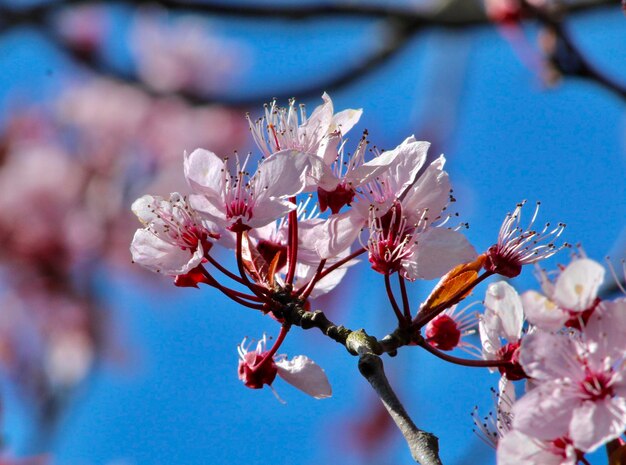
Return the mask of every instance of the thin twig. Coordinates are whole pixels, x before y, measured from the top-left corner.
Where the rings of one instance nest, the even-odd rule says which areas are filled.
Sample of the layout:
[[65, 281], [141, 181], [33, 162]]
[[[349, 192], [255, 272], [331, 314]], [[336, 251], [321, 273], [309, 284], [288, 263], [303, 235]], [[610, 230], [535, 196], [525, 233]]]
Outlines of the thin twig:
[[403, 304], [403, 308], [405, 319], [410, 322], [412, 318], [408, 294], [406, 287], [405, 278], [398, 272], [398, 278], [401, 291], [402, 300]]
[[499, 360], [475, 360], [456, 357], [439, 350], [432, 346], [425, 340], [423, 338], [419, 338], [416, 342], [417, 344], [432, 354], [443, 360], [459, 365], [471, 367], [482, 367], [495, 368], [497, 367], [511, 365], [511, 361]]
[[389, 274], [385, 274], [384, 277], [386, 292], [391, 305], [398, 320], [399, 326], [405, 326], [409, 323], [404, 317], [398, 305], [394, 295], [393, 290], [391, 286]]
[[442, 465], [439, 455], [438, 438], [433, 434], [417, 428], [393, 390], [385, 374], [382, 359], [374, 354], [364, 354], [360, 356], [358, 366], [361, 373], [374, 389], [393, 420], [403, 435], [408, 445], [414, 460], [421, 465]]

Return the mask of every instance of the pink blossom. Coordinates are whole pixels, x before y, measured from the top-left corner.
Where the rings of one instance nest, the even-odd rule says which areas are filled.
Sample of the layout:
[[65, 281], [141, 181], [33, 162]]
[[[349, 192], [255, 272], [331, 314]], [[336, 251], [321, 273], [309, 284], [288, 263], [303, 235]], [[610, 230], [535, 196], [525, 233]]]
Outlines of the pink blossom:
[[146, 228], [137, 230], [131, 244], [131, 251], [134, 261], [151, 270], [173, 276], [186, 274], [201, 263], [212, 246], [211, 240], [218, 237], [212, 224], [201, 218], [196, 212], [192, 210], [186, 198], [177, 193], [172, 193], [169, 200], [147, 195], [136, 200], [131, 208]]
[[[355, 196], [362, 186], [367, 189], [366, 185], [390, 169], [405, 152], [400, 148], [375, 154], [374, 158], [366, 162], [365, 153], [368, 142], [365, 134], [352, 155], [345, 155], [345, 143], [333, 150], [327, 149], [324, 157], [325, 169], [317, 186], [317, 190], [320, 207], [322, 212], [329, 208], [333, 214], [337, 214], [344, 205], [350, 206]], [[420, 146], [423, 150], [424, 154], [429, 144], [421, 141]], [[421, 162], [417, 162], [416, 166], [421, 166]]]
[[286, 215], [297, 206], [287, 199], [300, 193], [305, 187], [310, 176], [319, 177], [320, 163], [316, 159], [292, 150], [286, 150], [275, 154], [259, 163], [258, 169], [251, 177], [247, 171], [248, 156], [242, 164], [237, 157], [236, 172], [232, 175], [228, 167], [228, 159], [222, 159], [212, 152], [202, 149], [197, 149], [193, 152], [185, 156], [184, 170], [186, 178], [196, 194], [190, 197], [191, 205], [220, 227], [231, 231], [244, 230], [264, 226]]
[[433, 346], [440, 350], [449, 351], [458, 347], [472, 354], [480, 353], [477, 347], [465, 340], [463, 338], [475, 333], [478, 322], [478, 315], [474, 312], [470, 312], [471, 306], [460, 310], [457, 305], [445, 310], [436, 317], [428, 322], [425, 329], [426, 341]]
[[245, 69], [246, 56], [249, 52], [243, 43], [217, 35], [208, 28], [206, 23], [193, 16], [169, 17], [156, 9], [141, 11], [134, 20], [131, 39], [137, 61], [139, 75], [151, 88], [164, 92], [173, 92], [183, 90], [191, 90], [200, 93], [232, 85]]
[[271, 386], [277, 374], [284, 380], [298, 389], [317, 399], [331, 397], [332, 390], [325, 373], [321, 367], [304, 355], [298, 355], [289, 360], [283, 355], [271, 356], [266, 348], [267, 340], [264, 336], [257, 344], [255, 350], [249, 351], [251, 343], [246, 344], [246, 338], [238, 347], [240, 360], [238, 369], [239, 373], [239, 378], [248, 387], [255, 389], [260, 389], [265, 385]]
[[565, 224], [559, 223], [556, 228], [550, 229], [550, 223], [546, 224], [540, 232], [532, 229], [537, 216], [540, 203], [538, 202], [533, 216], [526, 229], [519, 226], [521, 219], [521, 211], [525, 202], [518, 204], [513, 214], [507, 214], [499, 232], [497, 244], [491, 246], [486, 254], [485, 270], [511, 278], [518, 276], [521, 272], [522, 266], [538, 262], [553, 255], [561, 249], [552, 242], [559, 237], [565, 228]]
[[525, 312], [530, 322], [540, 328], [549, 331], [556, 331], [566, 324], [570, 326], [578, 327], [586, 321], [599, 303], [598, 291], [603, 281], [605, 272], [604, 268], [595, 261], [585, 258], [572, 261], [559, 275], [555, 283], [547, 282], [547, 277], [543, 278], [542, 286], [546, 295], [533, 291], [526, 292], [522, 296]]
[[510, 380], [518, 380], [527, 377], [519, 364], [520, 348], [524, 318], [521, 300], [514, 288], [505, 281], [489, 284], [485, 298], [485, 313], [480, 317], [479, 329], [483, 351], [483, 357], [487, 360], [504, 360], [512, 362], [512, 365], [500, 367], [500, 372]]
[[[450, 185], [447, 173], [443, 169], [445, 158], [441, 156], [430, 164], [422, 174], [411, 183], [407, 183], [406, 172], [397, 165], [392, 165], [392, 171], [378, 177], [375, 183], [370, 183], [370, 237], [379, 250], [381, 242], [381, 231], [383, 242], [389, 242], [391, 229], [394, 229], [391, 253], [397, 268], [401, 260], [401, 274], [409, 280], [424, 279], [433, 279], [441, 276], [458, 264], [472, 261], [476, 256], [475, 250], [463, 235], [456, 230], [442, 227], [447, 220], [442, 214], [450, 200]], [[371, 210], [377, 218], [373, 222]], [[374, 248], [370, 247], [370, 258]]]
[[[280, 254], [276, 268], [277, 275], [275, 277], [276, 281], [280, 286], [284, 285], [285, 274], [289, 264], [287, 250], [287, 239], [288, 221], [284, 219], [251, 231], [248, 236], [253, 239], [254, 245], [266, 263], [270, 264], [277, 254]], [[316, 218], [300, 219], [298, 225], [300, 232], [298, 244], [298, 255], [295, 273], [294, 285], [296, 289], [306, 285], [315, 275], [320, 261], [321, 260], [316, 250], [316, 236], [307, 233], [311, 230], [306, 228]], [[312, 299], [329, 292], [339, 284], [345, 275], [349, 267], [357, 263], [357, 260], [351, 260], [317, 281], [310, 295]], [[350, 253], [347, 248], [335, 257], [328, 258], [325, 263], [326, 267], [334, 265], [338, 261], [344, 258]], [[298, 218], [306, 218], [305, 206], [308, 202], [304, 202], [298, 205]]]
[[626, 299], [622, 299], [600, 309], [591, 316], [589, 327], [585, 327], [581, 335], [560, 333], [555, 334], [539, 331], [526, 337], [523, 341], [520, 360], [525, 372], [538, 384], [514, 405], [514, 428], [540, 439], [549, 440], [568, 436], [578, 450], [591, 451], [610, 440], [620, 436], [626, 427], [626, 382], [624, 378], [624, 364], [626, 352], [626, 341], [623, 336]]
[[497, 465], [575, 465], [579, 460], [582, 455], [573, 445], [571, 441], [566, 438], [549, 441], [541, 440], [523, 433], [517, 430], [511, 430], [500, 439], [497, 450]]
[[281, 150], [291, 149], [313, 155], [318, 155], [328, 166], [334, 161], [336, 154], [336, 147], [342, 135], [346, 134], [359, 120], [363, 110], [356, 110], [348, 109], [335, 114], [332, 100], [325, 92], [322, 97], [324, 103], [314, 109], [313, 113], [307, 117], [305, 106], [301, 104], [298, 109], [294, 99], [290, 100], [288, 108], [278, 107], [275, 101], [265, 107], [265, 115], [254, 122], [247, 116], [254, 141], [266, 157]]

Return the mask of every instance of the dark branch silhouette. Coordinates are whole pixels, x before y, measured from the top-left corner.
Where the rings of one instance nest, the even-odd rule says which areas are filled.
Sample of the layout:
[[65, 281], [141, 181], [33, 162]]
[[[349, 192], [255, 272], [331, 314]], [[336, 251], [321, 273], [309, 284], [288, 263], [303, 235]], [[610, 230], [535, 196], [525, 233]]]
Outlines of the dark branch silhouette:
[[[212, 2], [183, 2], [179, 0], [128, 0], [115, 3], [132, 7], [156, 5], [168, 11], [250, 18], [285, 20], [311, 20], [330, 16], [341, 17], [361, 17], [385, 20], [389, 32], [386, 42], [364, 57], [360, 63], [323, 80], [292, 87], [286, 90], [279, 89], [263, 91], [261, 95], [232, 96], [215, 93], [210, 94], [188, 91], [179, 91], [176, 95], [195, 105], [218, 103], [233, 106], [252, 106], [267, 101], [268, 96], [285, 99], [295, 96], [301, 99], [316, 98], [324, 91], [333, 92], [344, 88], [375, 72], [401, 51], [425, 27], [462, 28], [489, 23], [478, 2], [450, 2], [434, 15], [404, 8], [392, 8], [375, 5], [241, 5]], [[0, 33], [21, 25], [34, 25], [54, 44], [69, 55], [74, 60], [96, 73], [137, 85], [150, 94], [156, 96], [165, 95], [147, 87], [134, 72], [113, 67], [99, 56], [72, 49], [50, 22], [51, 16], [65, 7], [104, 4], [93, 0], [61, 0], [19, 9], [15, 9], [0, 5]], [[626, 90], [592, 66], [572, 42], [562, 24], [536, 8], [528, 7], [534, 17], [554, 31], [559, 38], [560, 49], [550, 57], [552, 64], [564, 75], [574, 76], [592, 80], [626, 99]], [[614, 3], [606, 0], [574, 3], [567, 8], [569, 12], [578, 12]], [[572, 68], [571, 63], [576, 63], [576, 68]]]

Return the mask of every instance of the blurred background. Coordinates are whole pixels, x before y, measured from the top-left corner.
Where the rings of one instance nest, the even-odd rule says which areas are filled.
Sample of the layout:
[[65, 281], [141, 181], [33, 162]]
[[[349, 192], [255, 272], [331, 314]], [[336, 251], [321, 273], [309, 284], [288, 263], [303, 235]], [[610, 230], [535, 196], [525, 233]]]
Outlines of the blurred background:
[[[471, 223], [466, 235], [480, 252], [495, 242], [503, 216], [522, 200], [541, 200], [540, 221], [566, 222], [565, 240], [582, 246], [591, 258], [619, 263], [624, 257], [626, 205], [625, 160], [626, 18], [618, 1], [476, 0], [299, 0], [144, 1], [0, 0], [0, 355], [3, 464], [122, 465], [234, 463], [311, 464], [413, 464], [405, 444], [356, 367], [356, 360], [317, 332], [294, 331], [280, 351], [307, 355], [324, 367], [335, 390], [332, 399], [317, 401], [278, 381], [273, 385], [287, 405], [280, 404], [269, 389], [249, 390], [237, 378], [237, 346], [245, 336], [276, 335], [276, 322], [236, 305], [209, 289], [176, 288], [168, 278], [151, 274], [131, 264], [128, 246], [138, 223], [129, 210], [133, 200], [146, 193], [163, 195], [187, 189], [182, 174], [182, 153], [202, 146], [222, 155], [254, 149], [244, 113], [260, 116], [263, 102], [294, 97], [312, 111], [326, 90], [338, 109], [364, 108], [353, 142], [365, 128], [376, 147], [393, 148], [409, 135], [432, 142], [429, 157], [445, 153], [461, 220]], [[385, 361], [389, 377], [417, 425], [439, 436], [444, 464], [493, 464], [496, 453], [476, 435], [470, 414], [476, 406], [482, 416], [493, 410], [491, 389], [499, 377], [484, 370], [449, 365], [415, 348]], [[353, 268], [338, 289], [314, 303], [336, 321], [381, 337], [396, 327], [381, 278], [365, 262]], [[408, 288], [415, 308], [435, 283], [417, 282]], [[538, 285], [530, 269], [512, 283], [521, 291]], [[549, 268], [570, 261], [565, 250], [544, 265]], [[593, 464], [606, 463], [602, 451], [590, 457]], [[482, 301], [483, 285], [466, 302]], [[231, 267], [231, 256], [224, 251], [219, 259]], [[616, 291], [607, 277], [605, 296]]]

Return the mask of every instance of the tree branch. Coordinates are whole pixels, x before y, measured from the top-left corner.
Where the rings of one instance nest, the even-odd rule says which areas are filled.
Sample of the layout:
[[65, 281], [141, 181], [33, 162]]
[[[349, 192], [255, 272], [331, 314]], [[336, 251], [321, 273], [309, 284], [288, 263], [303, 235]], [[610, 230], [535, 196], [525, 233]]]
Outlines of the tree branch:
[[438, 438], [431, 433], [419, 429], [411, 419], [390, 385], [384, 371], [383, 362], [379, 356], [367, 353], [360, 356], [358, 366], [361, 373], [375, 390], [386, 409], [406, 440], [414, 460], [422, 465], [442, 465], [439, 455]]
[[[385, 20], [390, 31], [384, 43], [358, 64], [324, 80], [288, 90], [264, 91], [263, 95], [229, 96], [183, 91], [175, 94], [193, 105], [203, 105], [213, 103], [235, 106], [255, 106], [266, 101], [268, 94], [282, 100], [296, 96], [300, 99], [316, 98], [323, 91], [333, 92], [344, 88], [372, 73], [402, 50], [421, 29], [428, 27], [459, 28], [489, 23], [479, 2], [469, 2], [465, 0], [452, 0], [434, 14], [412, 9], [393, 8], [377, 5], [237, 5], [208, 2], [185, 3], [179, 0], [127, 0], [116, 3], [128, 6], [137, 7], [148, 4], [156, 4], [172, 12], [190, 13], [281, 20], [302, 20], [319, 19], [329, 16], [365, 17]], [[40, 4], [27, 8], [15, 9], [0, 5], [0, 32], [4, 32], [13, 27], [24, 24], [37, 25], [46, 37], [76, 61], [94, 72], [139, 86], [152, 96], [164, 96], [169, 94], [155, 91], [149, 88], [132, 72], [114, 68], [94, 54], [89, 55], [72, 49], [48, 21], [54, 13], [65, 7], [85, 5], [107, 4], [101, 1], [89, 0], [62, 0]], [[569, 12], [580, 11], [612, 3], [608, 0], [583, 0], [567, 7]], [[598, 81], [615, 91], [616, 87], [612, 80]]]
[[549, 32], [553, 34], [555, 39], [551, 50], [546, 51], [548, 60], [557, 71], [565, 76], [576, 77], [592, 81], [610, 91], [623, 100], [626, 100], [626, 86], [618, 82], [606, 75], [591, 63], [572, 39], [562, 19], [530, 4], [527, 0], [522, 0], [523, 4]]

